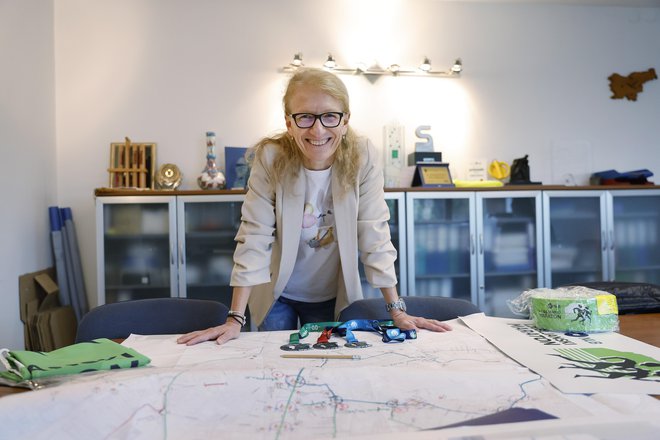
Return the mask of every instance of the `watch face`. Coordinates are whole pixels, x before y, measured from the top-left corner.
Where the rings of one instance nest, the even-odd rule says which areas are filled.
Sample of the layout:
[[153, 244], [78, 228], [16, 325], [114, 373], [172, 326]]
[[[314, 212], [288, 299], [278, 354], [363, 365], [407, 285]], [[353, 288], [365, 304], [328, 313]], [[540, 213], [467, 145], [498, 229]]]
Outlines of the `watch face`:
[[388, 312], [394, 309], [405, 311], [406, 311], [406, 306], [404, 300], [400, 297], [398, 300], [392, 303], [390, 303], [386, 305], [386, 309]]

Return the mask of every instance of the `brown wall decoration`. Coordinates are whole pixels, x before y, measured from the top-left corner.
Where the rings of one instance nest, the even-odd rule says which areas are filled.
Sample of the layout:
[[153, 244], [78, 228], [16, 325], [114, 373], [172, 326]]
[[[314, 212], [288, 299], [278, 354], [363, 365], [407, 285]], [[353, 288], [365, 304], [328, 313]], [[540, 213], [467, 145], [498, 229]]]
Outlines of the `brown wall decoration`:
[[610, 88], [613, 94], [610, 99], [621, 99], [625, 98], [632, 101], [637, 101], [637, 95], [643, 91], [643, 84], [651, 80], [657, 79], [657, 75], [654, 68], [651, 68], [646, 71], [638, 72], [633, 72], [626, 76], [614, 73], [608, 77], [610, 84]]

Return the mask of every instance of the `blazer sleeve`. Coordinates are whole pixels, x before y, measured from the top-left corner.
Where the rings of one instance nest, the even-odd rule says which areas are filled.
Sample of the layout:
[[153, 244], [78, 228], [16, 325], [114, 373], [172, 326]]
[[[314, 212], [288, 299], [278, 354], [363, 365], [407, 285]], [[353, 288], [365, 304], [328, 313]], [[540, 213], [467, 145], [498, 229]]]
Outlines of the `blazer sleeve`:
[[253, 162], [248, 183], [248, 189], [241, 210], [241, 224], [235, 238], [237, 243], [234, 254], [234, 265], [231, 277], [231, 286], [252, 286], [269, 282], [271, 278], [270, 271], [272, 248], [275, 240], [276, 218], [275, 211], [275, 191], [271, 175], [270, 163], [274, 154], [274, 146], [268, 146], [256, 155]]
[[374, 145], [367, 139], [364, 144], [362, 155], [363, 159], [358, 177], [358, 208], [357, 212], [358, 236], [358, 247], [360, 254], [360, 259], [364, 266], [366, 279], [374, 288], [387, 287], [394, 287], [397, 283], [396, 274], [394, 265], [397, 257], [397, 252], [391, 241], [390, 231], [388, 221], [390, 217], [389, 208], [384, 198], [384, 179]]

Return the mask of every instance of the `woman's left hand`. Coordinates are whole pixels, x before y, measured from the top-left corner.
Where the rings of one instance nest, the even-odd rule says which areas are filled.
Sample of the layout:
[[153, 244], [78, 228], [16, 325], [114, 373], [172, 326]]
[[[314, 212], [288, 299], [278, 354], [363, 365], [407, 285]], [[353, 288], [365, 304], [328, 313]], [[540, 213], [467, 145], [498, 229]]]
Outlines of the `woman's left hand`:
[[448, 324], [437, 320], [414, 316], [409, 315], [405, 312], [401, 311], [397, 311], [392, 314], [392, 319], [397, 327], [403, 330], [420, 329], [425, 329], [437, 332], [451, 331], [452, 327]]

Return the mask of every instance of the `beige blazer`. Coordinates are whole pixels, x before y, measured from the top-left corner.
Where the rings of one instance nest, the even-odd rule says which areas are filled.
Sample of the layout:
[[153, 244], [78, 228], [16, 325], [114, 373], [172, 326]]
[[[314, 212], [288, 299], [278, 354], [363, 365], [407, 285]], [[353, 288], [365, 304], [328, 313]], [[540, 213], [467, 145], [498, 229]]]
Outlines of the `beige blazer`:
[[[248, 190], [242, 208], [242, 221], [235, 239], [237, 243], [231, 280], [231, 286], [253, 286], [249, 301], [249, 308], [253, 321], [258, 325], [262, 322], [273, 304], [283, 291], [291, 275], [296, 258], [302, 226], [305, 190], [305, 178], [302, 169], [297, 178], [281, 179], [273, 188], [272, 162], [280, 146], [272, 144], [265, 147], [265, 152], [253, 161], [248, 186]], [[367, 280], [373, 287], [393, 287], [397, 283], [394, 264], [398, 253], [391, 242], [389, 226], [389, 209], [384, 199], [384, 182], [382, 170], [373, 144], [368, 139], [361, 139], [359, 145], [361, 161], [356, 184], [352, 190], [342, 196], [337, 175], [333, 172], [331, 179], [336, 229], [340, 260], [339, 284], [335, 312], [337, 318], [341, 310], [354, 301], [363, 297], [358, 269], [358, 253], [364, 266]]]

